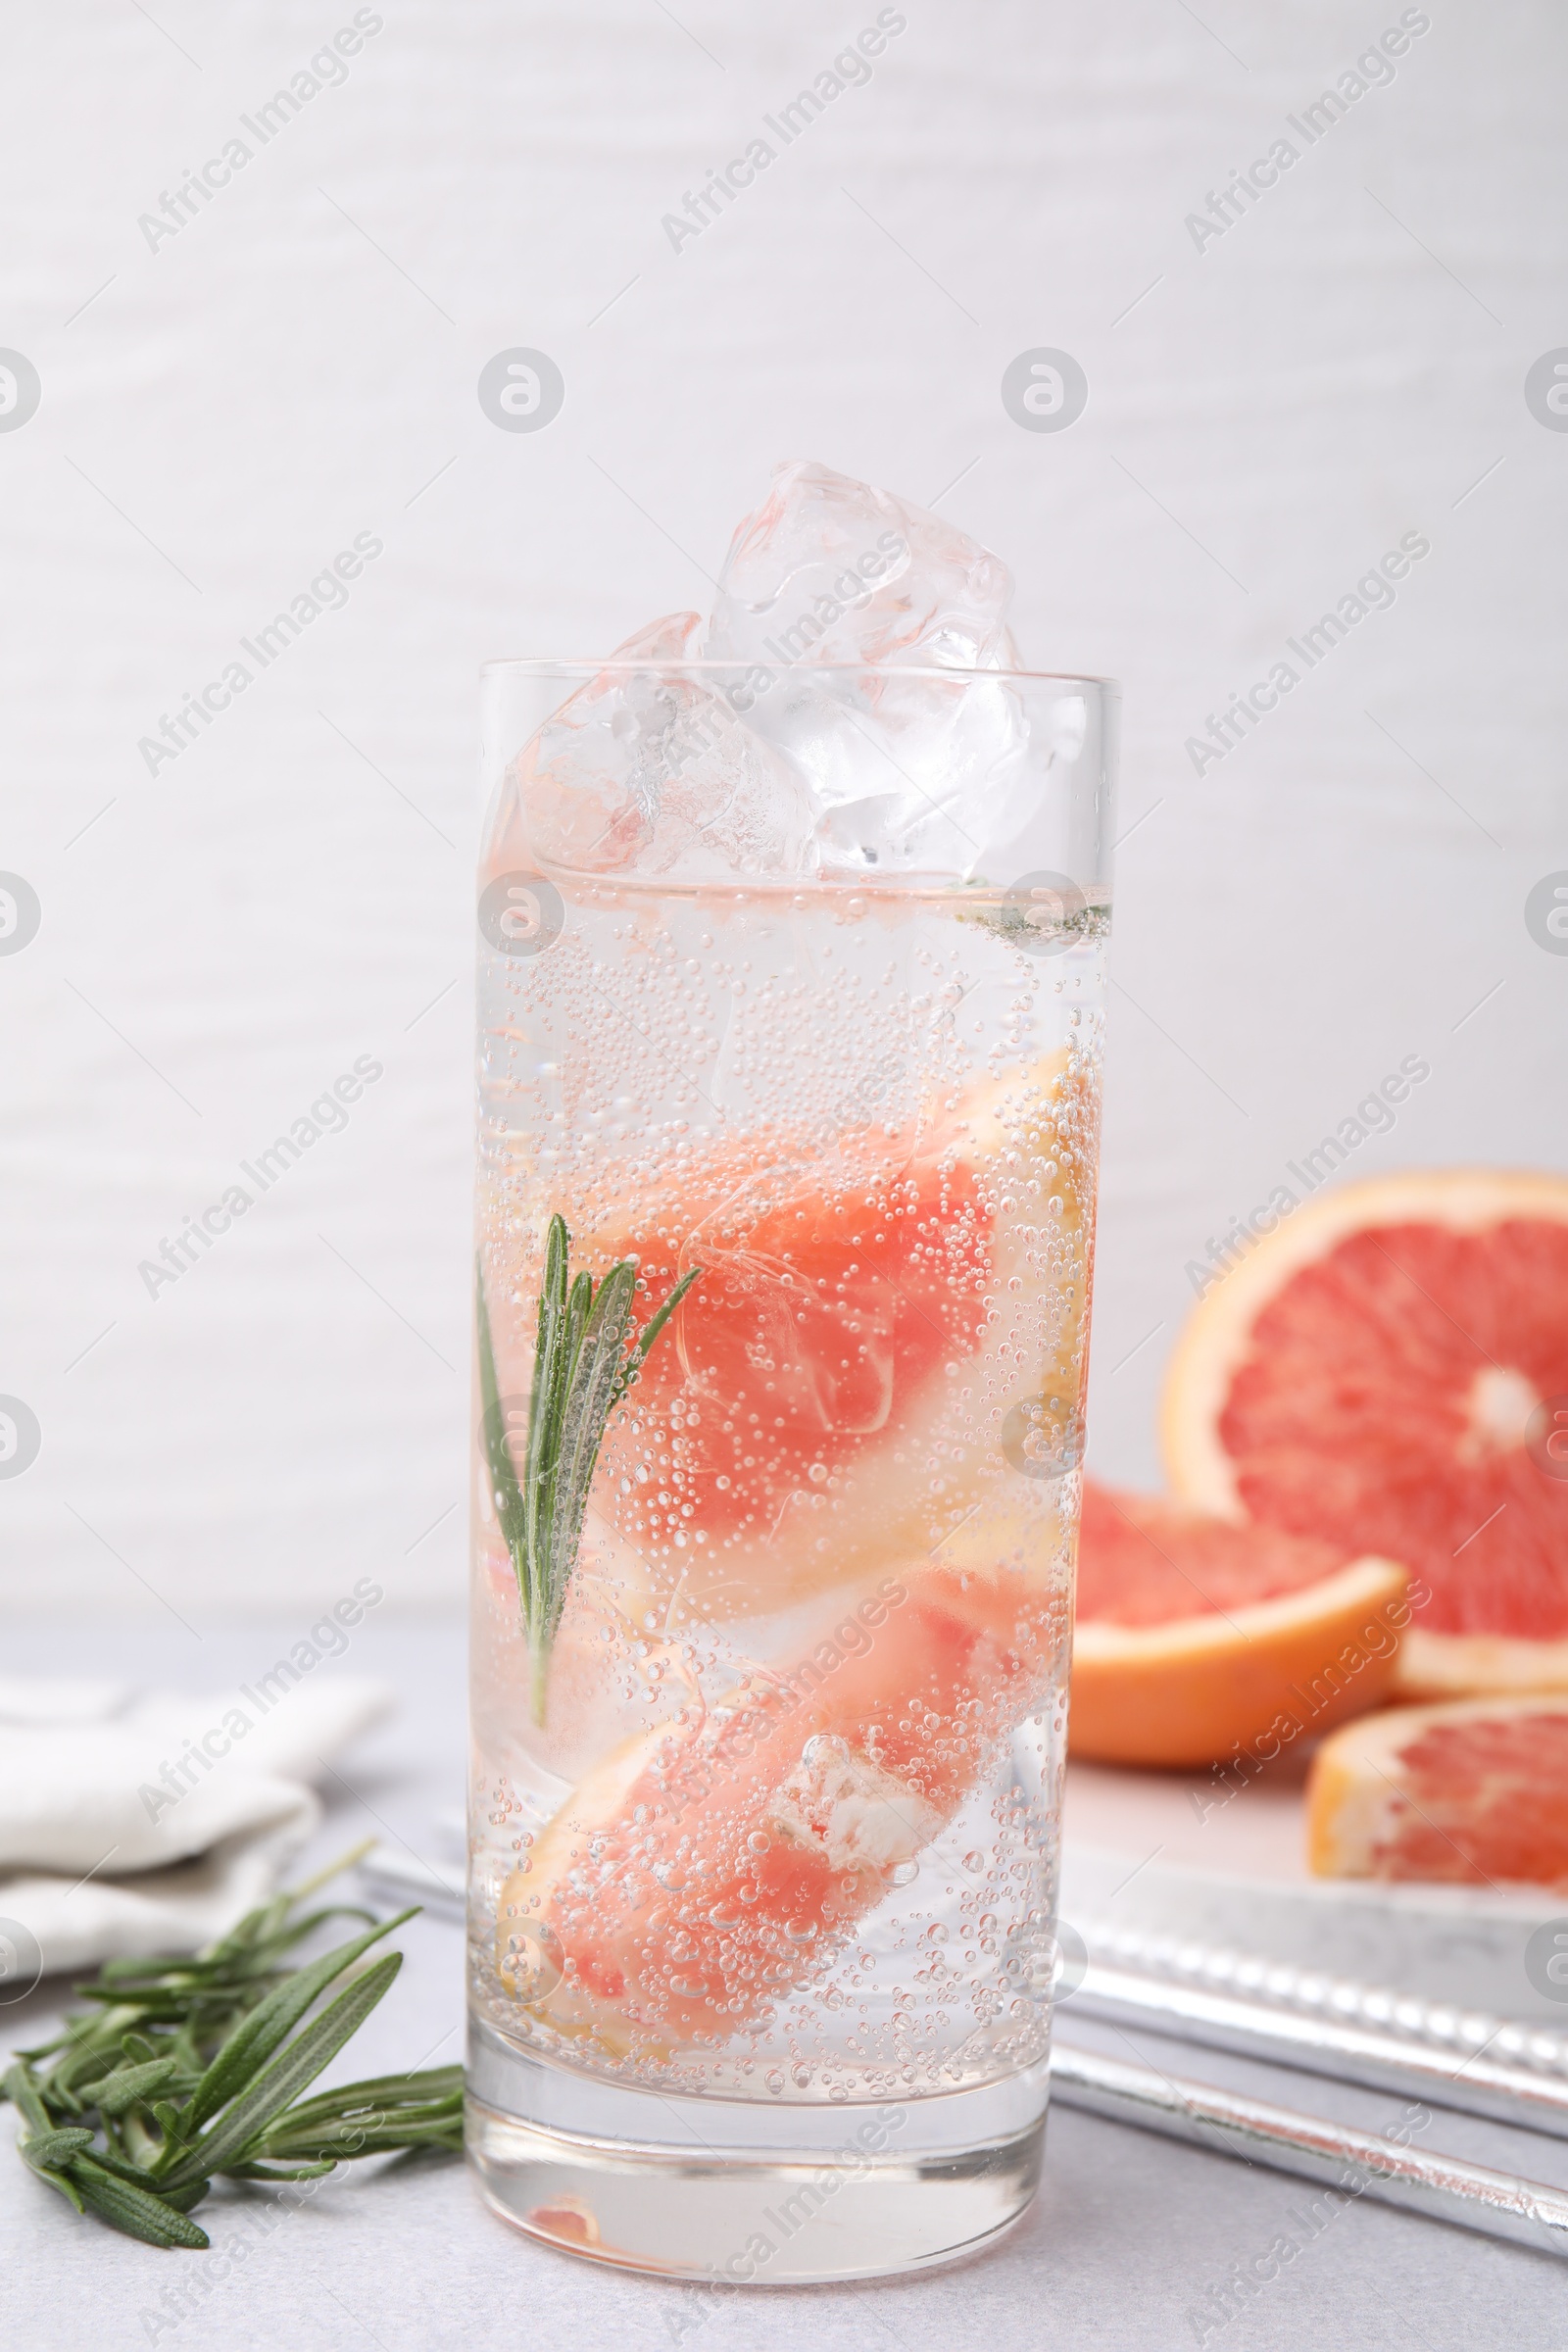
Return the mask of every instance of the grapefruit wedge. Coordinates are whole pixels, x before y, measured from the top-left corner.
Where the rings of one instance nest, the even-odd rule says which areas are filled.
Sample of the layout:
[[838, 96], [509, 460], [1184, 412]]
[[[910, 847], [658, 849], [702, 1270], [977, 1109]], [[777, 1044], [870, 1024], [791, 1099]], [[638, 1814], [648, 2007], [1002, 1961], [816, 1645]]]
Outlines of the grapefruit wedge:
[[[564, 1203], [577, 1260], [597, 1276], [614, 1259], [635, 1256], [651, 1300], [702, 1270], [603, 1445], [582, 1566], [633, 1623], [680, 1624], [772, 1612], [925, 1555], [987, 1501], [982, 1526], [998, 1518], [997, 1489], [1027, 1488], [1035, 1520], [1046, 1514], [1048, 1486], [1012, 1477], [989, 1423], [964, 1400], [976, 1395], [1004, 1405], [1026, 1384], [1058, 1406], [1068, 1455], [1078, 1444], [1082, 1336], [1091, 1291], [1095, 1097], [1085, 1072], [1060, 1053], [1008, 1080], [984, 1079], [900, 1127], [870, 1126], [826, 1139], [805, 1128], [708, 1139], [643, 1190], [609, 1182]], [[495, 1258], [494, 1287], [526, 1297], [536, 1288], [542, 1230]], [[532, 1331], [523, 1315], [501, 1378], [505, 1392], [526, 1395]]]
[[495, 1963], [503, 1986], [550, 2036], [616, 2058], [659, 2060], [675, 2047], [754, 2026], [827, 1969], [862, 1915], [883, 1899], [997, 1763], [1011, 1728], [1049, 1695], [1055, 1649], [1053, 1624], [1024, 1573], [975, 1574], [926, 1566], [866, 1589], [855, 1613], [858, 1647], [848, 1655], [825, 1643], [773, 1666], [753, 1663], [718, 1704], [696, 1696], [676, 1717], [632, 1736], [586, 1774], [499, 1892]]
[[1237, 1748], [1275, 1756], [1288, 1741], [1316, 1734], [1384, 1699], [1393, 1673], [1407, 1579], [1398, 1564], [1265, 1527], [1240, 1527], [1201, 1510], [1086, 1484], [1081, 1524], [1069, 1740], [1075, 1757], [1121, 1764], [1184, 1767], [1231, 1757]]
[[1308, 1787], [1308, 1857], [1311, 1870], [1323, 1876], [1568, 1887], [1568, 1698], [1544, 1693], [1389, 1710], [1345, 1727], [1315, 1756]]
[[1397, 1688], [1407, 1697], [1568, 1688], [1568, 1178], [1523, 1171], [1415, 1171], [1348, 1187], [1299, 1208], [1207, 1293], [1189, 1322], [1167, 1374], [1163, 1443], [1175, 1493], [1209, 1511], [1401, 1560], [1409, 1570], [1415, 1616], [1400, 1651]]

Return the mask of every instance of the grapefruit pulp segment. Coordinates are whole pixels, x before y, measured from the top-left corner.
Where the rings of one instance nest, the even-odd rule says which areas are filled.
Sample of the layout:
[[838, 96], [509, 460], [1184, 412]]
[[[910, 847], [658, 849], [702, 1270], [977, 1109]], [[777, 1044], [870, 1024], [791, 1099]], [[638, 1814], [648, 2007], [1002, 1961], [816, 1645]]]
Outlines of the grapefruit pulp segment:
[[1568, 1887], [1568, 1699], [1535, 1695], [1389, 1710], [1346, 1727], [1326, 1742], [1314, 1760], [1308, 1787], [1308, 1861], [1318, 1876]]

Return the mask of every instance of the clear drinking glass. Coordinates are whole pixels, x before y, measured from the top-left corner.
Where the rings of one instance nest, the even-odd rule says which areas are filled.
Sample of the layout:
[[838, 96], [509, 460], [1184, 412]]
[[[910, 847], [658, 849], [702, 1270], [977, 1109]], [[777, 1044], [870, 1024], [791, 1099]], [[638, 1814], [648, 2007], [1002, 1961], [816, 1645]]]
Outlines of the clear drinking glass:
[[[530, 2233], [604, 2261], [689, 2278], [779, 2284], [868, 2277], [956, 2259], [1012, 2224], [1035, 2192], [1047, 2097], [1062, 1772], [1095, 1210], [1116, 694], [1105, 681], [1007, 672], [790, 673], [788, 692], [874, 714], [917, 691], [992, 697], [1007, 768], [933, 817], [927, 848], [890, 857], [867, 800], [821, 828], [812, 872], [740, 873], [710, 801], [687, 810], [696, 855], [653, 873], [624, 807], [558, 825], [527, 802], [525, 748], [549, 715], [586, 689], [616, 710], [746, 708], [759, 674], [742, 666], [500, 663], [485, 671], [483, 734], [489, 811], [479, 881], [479, 1133], [473, 1548], [469, 2148], [488, 2201]], [[1001, 810], [1002, 847], [963, 852], [975, 806]], [[665, 800], [681, 806], [678, 742]]]

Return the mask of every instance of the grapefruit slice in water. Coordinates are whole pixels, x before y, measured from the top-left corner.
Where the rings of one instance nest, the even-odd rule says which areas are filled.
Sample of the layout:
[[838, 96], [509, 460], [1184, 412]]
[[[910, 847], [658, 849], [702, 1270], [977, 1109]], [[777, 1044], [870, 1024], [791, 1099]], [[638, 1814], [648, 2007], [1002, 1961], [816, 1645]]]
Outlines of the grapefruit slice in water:
[[1397, 1688], [1408, 1696], [1568, 1688], [1568, 1178], [1507, 1171], [1416, 1171], [1345, 1188], [1298, 1209], [1207, 1293], [1188, 1324], [1167, 1375], [1162, 1437], [1177, 1494], [1217, 1513], [1401, 1560], [1410, 1569], [1415, 1615], [1400, 1651]]
[[1230, 1522], [1193, 1508], [1086, 1484], [1081, 1527], [1069, 1738], [1074, 1757], [1123, 1764], [1188, 1766], [1230, 1758], [1238, 1747], [1266, 1762], [1297, 1738], [1308, 1739], [1383, 1699], [1395, 1668], [1406, 1581], [1403, 1567], [1322, 1541]]
[[1568, 1888], [1568, 1697], [1540, 1694], [1389, 1710], [1347, 1727], [1327, 1741], [1314, 1760], [1308, 1790], [1309, 1866], [1319, 1875], [1502, 1885], [1521, 1883]]
[[[1054, 1402], [1074, 1459], [1080, 1415], [1081, 1340], [1091, 1290], [1095, 1099], [1085, 1074], [1057, 1054], [1008, 1081], [983, 1080], [901, 1129], [874, 1126], [827, 1137], [796, 1129], [707, 1140], [638, 1197], [608, 1188], [565, 1202], [576, 1261], [598, 1276], [615, 1259], [635, 1255], [652, 1302], [695, 1268], [702, 1271], [604, 1441], [582, 1561], [636, 1626], [762, 1615], [923, 1557], [974, 1512], [988, 1526], [1018, 1488], [1041, 1503], [1045, 1482], [1015, 1477], [985, 1408], [1006, 1406], [1024, 1387]], [[535, 1288], [543, 1222], [491, 1276], [500, 1295]], [[525, 1398], [532, 1336], [522, 1317], [501, 1386]]]
[[855, 1613], [854, 1648], [826, 1644], [774, 1666], [757, 1665], [715, 1705], [695, 1697], [677, 1716], [629, 1738], [586, 1774], [499, 1891], [495, 1964], [503, 1986], [548, 2034], [614, 2056], [657, 2060], [704, 2035], [713, 2044], [771, 2016], [790, 1991], [823, 1976], [858, 1922], [891, 1890], [999, 1760], [1012, 1727], [1049, 1698], [1055, 1657], [1050, 1616], [1032, 1605], [1027, 1578], [923, 1567], [865, 1591]]

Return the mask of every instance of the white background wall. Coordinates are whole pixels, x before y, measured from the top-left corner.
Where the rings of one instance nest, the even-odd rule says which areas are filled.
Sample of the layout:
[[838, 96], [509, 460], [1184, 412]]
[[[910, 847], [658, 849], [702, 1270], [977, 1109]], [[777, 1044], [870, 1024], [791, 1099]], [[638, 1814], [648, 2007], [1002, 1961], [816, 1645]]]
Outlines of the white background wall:
[[[1431, 31], [1241, 222], [1198, 253], [1183, 220], [1401, 14], [1396, 0], [1205, 1], [905, 3], [908, 29], [719, 222], [673, 254], [660, 220], [876, 16], [870, 0], [764, 12], [733, 0], [605, 0], [569, 8], [380, 4], [384, 29], [181, 233], [150, 250], [137, 220], [353, 17], [347, 0], [77, 0], [4, 24], [6, 265], [0, 338], [39, 369], [39, 413], [0, 441], [0, 861], [38, 892], [38, 936], [0, 963], [0, 1386], [37, 1412], [43, 1450], [0, 1491], [3, 1605], [208, 1612], [330, 1598], [369, 1567], [412, 1605], [459, 1591], [465, 1449], [474, 668], [489, 654], [603, 651], [654, 613], [704, 601], [732, 527], [782, 455], [809, 455], [930, 502], [998, 549], [1019, 576], [1019, 640], [1035, 662], [1123, 678], [1127, 731], [1092, 1446], [1102, 1474], [1153, 1477], [1152, 1401], [1203, 1243], [1408, 1054], [1433, 1070], [1358, 1168], [1467, 1158], [1562, 1164], [1565, 960], [1532, 944], [1521, 911], [1531, 883], [1568, 862], [1561, 754], [1568, 443], [1526, 411], [1526, 368], [1568, 337], [1568, 21], [1553, 0], [1431, 0]], [[1196, 779], [1183, 740], [1411, 528], [1433, 553], [1242, 748]], [[136, 1265], [362, 1054], [386, 1068], [352, 1115], [176, 1285], [149, 1298]], [[355, 588], [179, 758], [149, 776], [137, 741], [361, 531], [385, 543]], [[564, 411], [537, 435], [496, 430], [474, 395], [483, 362], [514, 344], [544, 348], [565, 373]], [[1025, 433], [998, 397], [1006, 362], [1040, 344], [1079, 357], [1092, 398], [1069, 432]]]

